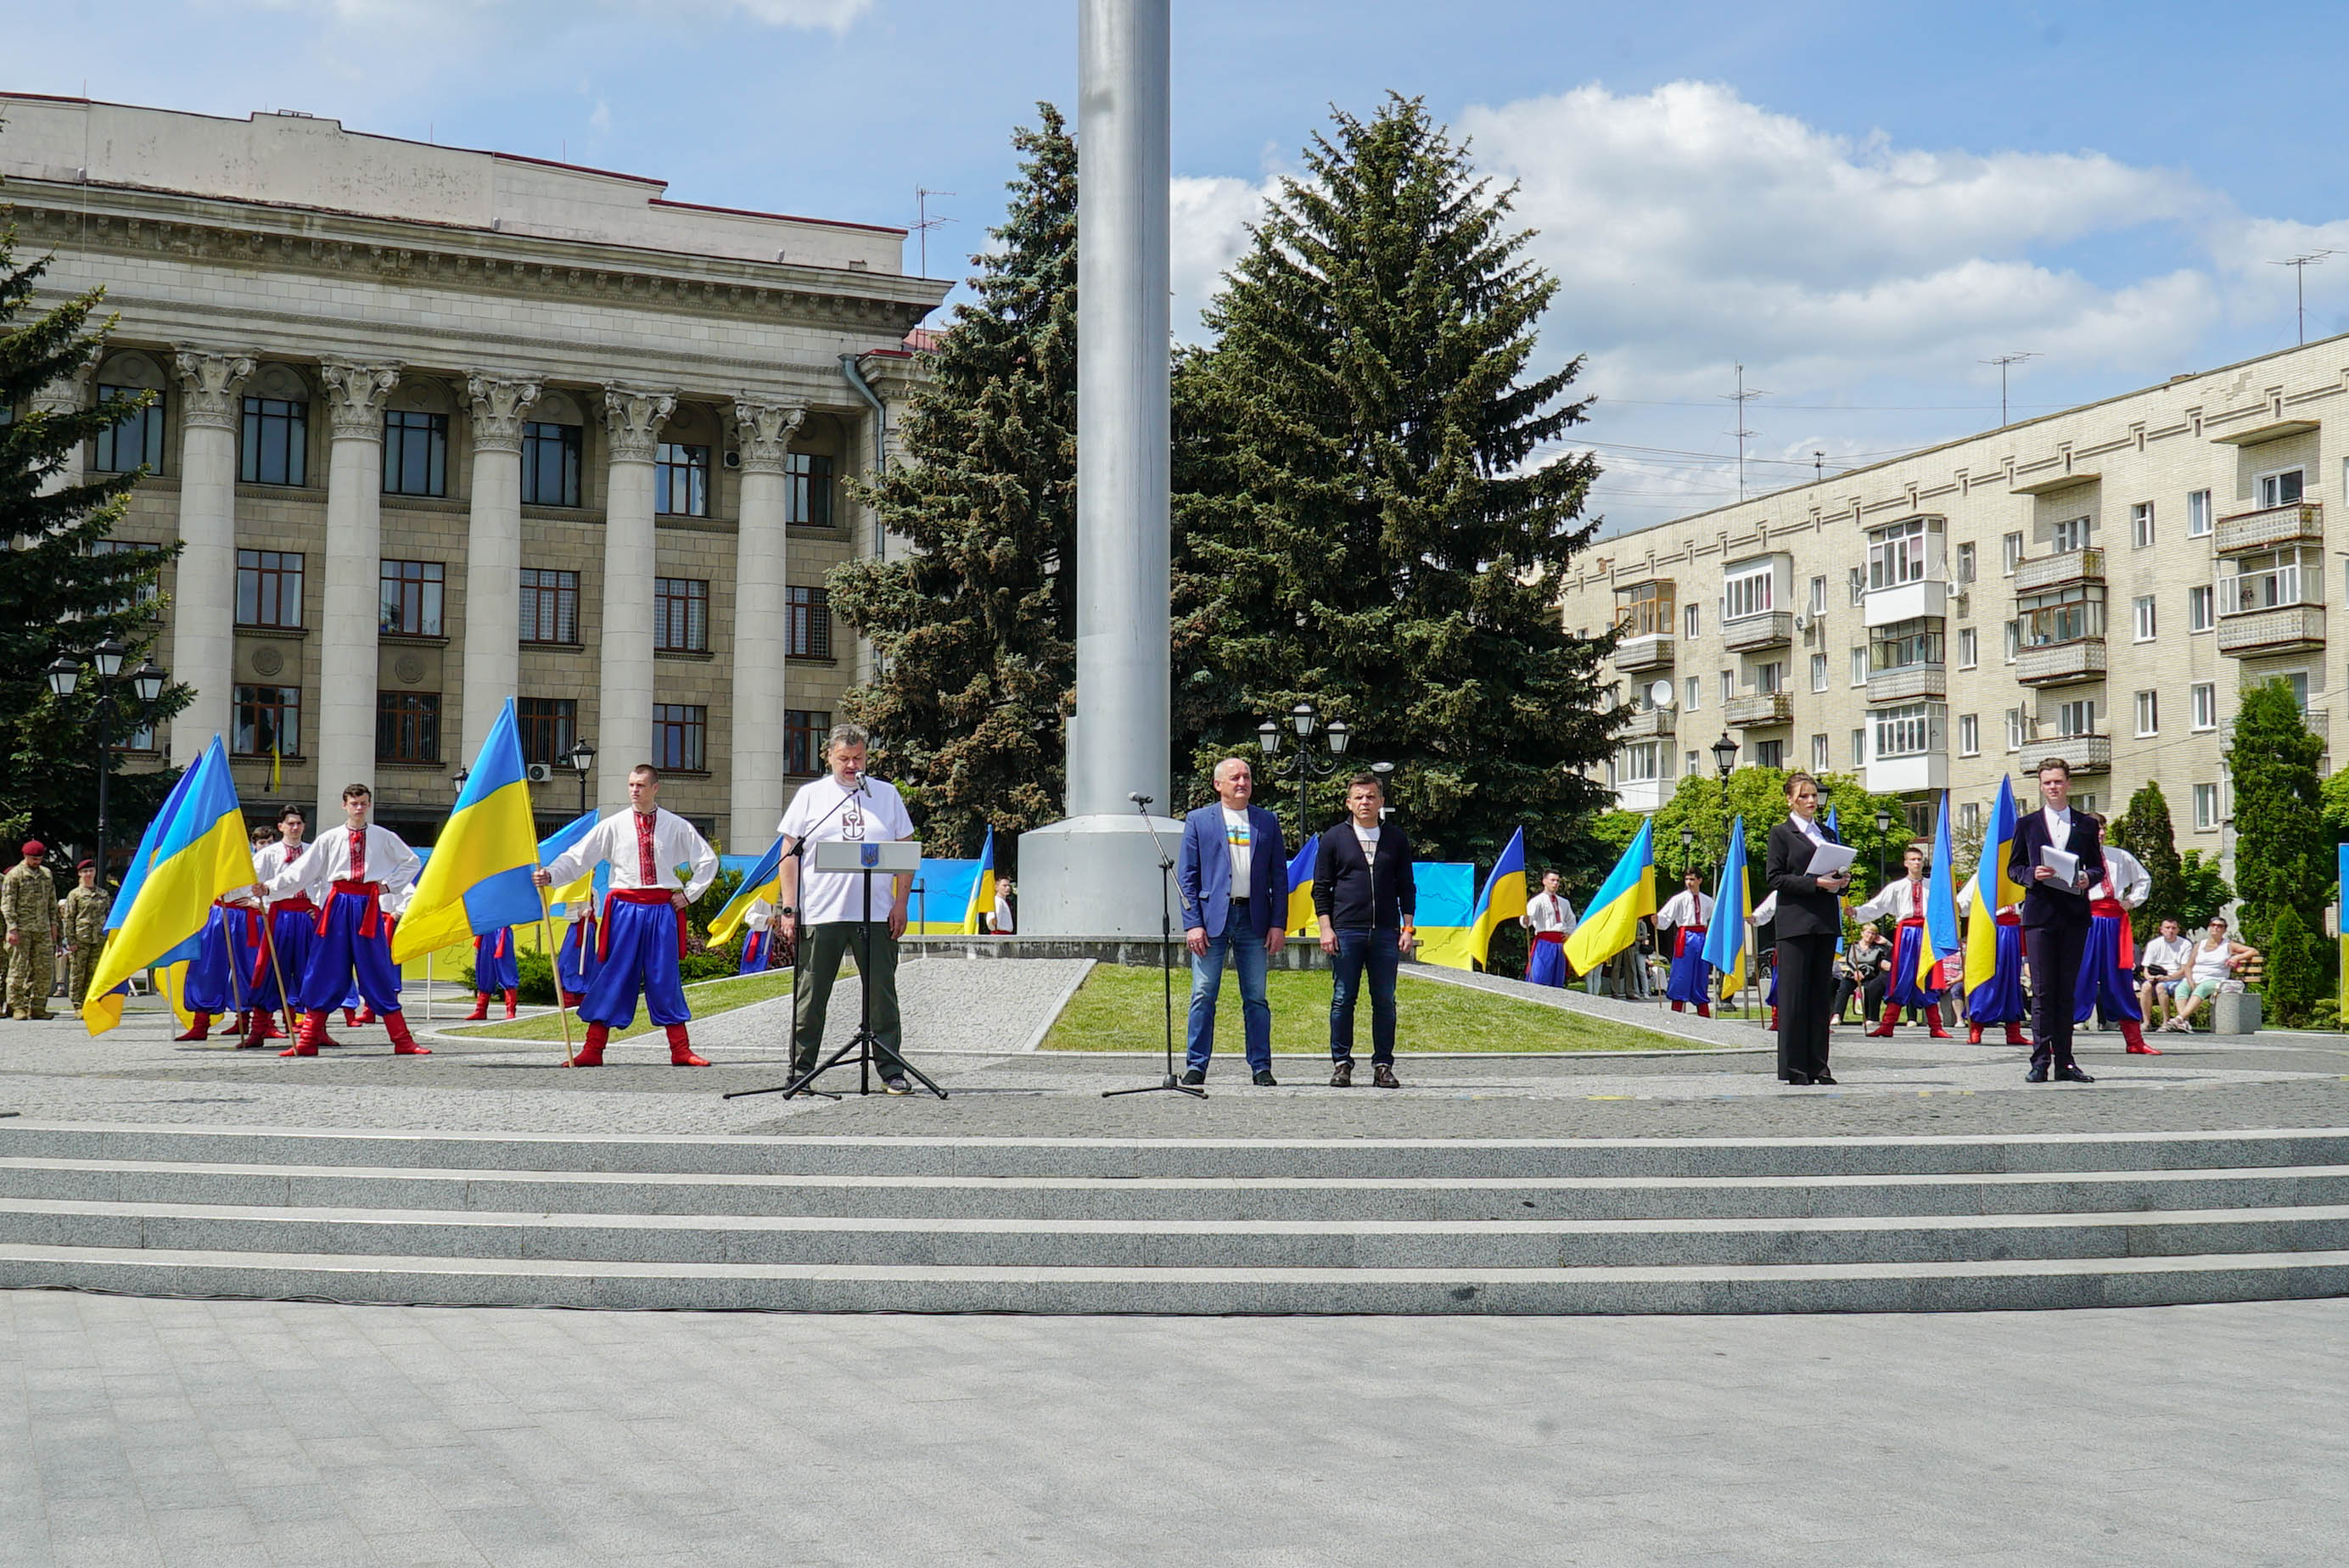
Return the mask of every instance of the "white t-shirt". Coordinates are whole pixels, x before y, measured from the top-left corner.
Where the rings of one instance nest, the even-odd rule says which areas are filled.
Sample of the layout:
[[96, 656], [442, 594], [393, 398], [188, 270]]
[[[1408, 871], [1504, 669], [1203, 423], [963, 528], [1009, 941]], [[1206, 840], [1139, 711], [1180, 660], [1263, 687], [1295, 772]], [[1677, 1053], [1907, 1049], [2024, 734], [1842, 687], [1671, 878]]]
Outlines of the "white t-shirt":
[[2182, 978], [2193, 944], [2182, 936], [2173, 939], [2158, 935], [2146, 944], [2142, 955], [2143, 963], [2151, 967], [2158, 967], [2166, 971], [2164, 978], [2174, 980]]
[[1246, 810], [1236, 811], [1226, 806], [1222, 811], [1230, 861], [1230, 880], [1233, 898], [1246, 898], [1248, 893], [1252, 866], [1252, 830], [1248, 813]]
[[1014, 930], [1014, 918], [1009, 894], [999, 884], [993, 908], [992, 930], [996, 934], [1011, 934]]
[[1366, 863], [1374, 867], [1381, 829], [1375, 827], [1365, 829], [1354, 823], [1353, 830]]
[[[915, 830], [898, 792], [887, 782], [867, 778], [863, 795], [844, 789], [829, 774], [801, 786], [779, 825], [778, 832], [797, 841], [894, 841], [911, 838]], [[814, 872], [809, 859], [802, 858], [799, 881], [798, 920], [802, 926], [864, 919], [862, 875], [853, 873]], [[893, 879], [875, 874], [872, 894], [872, 919], [886, 920], [894, 900]]]

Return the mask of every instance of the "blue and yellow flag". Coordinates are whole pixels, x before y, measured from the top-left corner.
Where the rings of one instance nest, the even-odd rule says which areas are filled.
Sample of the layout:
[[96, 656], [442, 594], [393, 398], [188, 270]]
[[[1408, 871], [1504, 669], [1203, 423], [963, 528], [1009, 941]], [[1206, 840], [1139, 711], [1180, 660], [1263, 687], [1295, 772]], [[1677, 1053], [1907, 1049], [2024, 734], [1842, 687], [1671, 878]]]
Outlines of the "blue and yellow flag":
[[992, 913], [996, 892], [996, 877], [993, 863], [993, 831], [991, 824], [986, 832], [969, 899], [964, 912], [960, 929], [962, 934], [976, 935], [982, 933], [982, 916]]
[[1293, 935], [1305, 935], [1319, 930], [1312, 894], [1312, 886], [1318, 868], [1319, 835], [1309, 836], [1288, 865], [1286, 929]]
[[1471, 923], [1472, 954], [1479, 964], [1489, 965], [1489, 945], [1494, 933], [1503, 923], [1517, 920], [1527, 908], [1522, 827], [1514, 832], [1479, 894]]
[[509, 697], [477, 754], [461, 792], [440, 834], [392, 941], [392, 959], [398, 965], [503, 927], [533, 924], [546, 914], [546, 900], [532, 880], [540, 867], [537, 839], [512, 699]]
[[1995, 974], [1997, 946], [1995, 915], [1999, 910], [2020, 902], [2023, 891], [2009, 875], [2009, 859], [2020, 820], [2010, 777], [2002, 777], [1987, 825], [1967, 916], [1963, 978], [1968, 993], [1990, 982]]
[[1961, 957], [1961, 944], [1951, 876], [1952, 854], [1949, 812], [1949, 792], [1943, 790], [1938, 808], [1933, 853], [1926, 890], [1926, 927], [1920, 946], [1918, 986], [1921, 989], [1944, 989], [1952, 972], [1949, 961]]
[[[1825, 823], [1830, 836], [1840, 841], [1837, 809], [1830, 804], [1825, 814]], [[1846, 943], [1841, 917], [1841, 901], [1838, 897], [1838, 921], [1836, 937], [1835, 951], [1839, 957], [1846, 952]]]
[[1653, 882], [1652, 850], [1652, 817], [1644, 820], [1637, 834], [1597, 892], [1566, 944], [1566, 959], [1576, 974], [1587, 974], [1636, 942], [1640, 919], [1653, 916], [1658, 907]]
[[[592, 810], [583, 813], [540, 841], [538, 851], [540, 865], [551, 866], [558, 857], [577, 843], [598, 821], [597, 814]], [[591, 867], [570, 884], [549, 891], [550, 903], [565, 904], [567, 913], [576, 913], [575, 906], [592, 899], [597, 867]]]
[[1713, 918], [1705, 937], [1701, 955], [1722, 979], [1722, 993], [1725, 997], [1742, 989], [1744, 980], [1747, 928], [1752, 910], [1746, 872], [1746, 852], [1742, 813], [1733, 820], [1727, 853], [1714, 895]]
[[763, 899], [773, 907], [781, 906], [780, 874], [783, 841], [780, 834], [751, 869], [745, 873], [735, 892], [710, 924], [707, 940], [712, 947], [730, 938], [745, 923], [753, 904]]
[[254, 883], [254, 871], [242, 812], [218, 736], [184, 777], [150, 828], [125, 880], [119, 918], [93, 974], [84, 1011], [85, 1028], [94, 1037], [119, 1023], [123, 996], [115, 988], [131, 975], [171, 958], [199, 941], [215, 899]]

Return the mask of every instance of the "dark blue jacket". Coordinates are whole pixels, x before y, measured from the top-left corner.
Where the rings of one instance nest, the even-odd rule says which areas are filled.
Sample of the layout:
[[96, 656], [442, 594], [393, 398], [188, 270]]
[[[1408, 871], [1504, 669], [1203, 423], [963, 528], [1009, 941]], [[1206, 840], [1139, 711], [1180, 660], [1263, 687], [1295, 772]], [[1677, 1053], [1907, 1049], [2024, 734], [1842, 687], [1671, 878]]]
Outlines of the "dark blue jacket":
[[[1186, 817], [1177, 871], [1185, 930], [1203, 927], [1211, 938], [1224, 933], [1232, 896], [1230, 852], [1226, 840], [1223, 807], [1219, 802], [1191, 811]], [[1261, 938], [1273, 929], [1284, 927], [1288, 899], [1286, 849], [1278, 819], [1270, 811], [1251, 805], [1247, 810], [1251, 830], [1251, 858], [1247, 915], [1255, 935]]]

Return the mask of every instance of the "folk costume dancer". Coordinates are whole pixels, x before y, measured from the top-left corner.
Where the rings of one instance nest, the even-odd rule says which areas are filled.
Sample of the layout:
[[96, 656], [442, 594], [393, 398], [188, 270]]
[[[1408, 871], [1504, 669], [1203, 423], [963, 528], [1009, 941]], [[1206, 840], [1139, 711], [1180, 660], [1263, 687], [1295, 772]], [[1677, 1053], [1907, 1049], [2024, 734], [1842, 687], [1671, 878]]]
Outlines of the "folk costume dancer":
[[1692, 871], [1684, 876], [1685, 888], [1658, 911], [1653, 920], [1671, 958], [1666, 991], [1673, 1012], [1683, 1012], [1688, 1005], [1694, 1005], [1700, 1016], [1710, 1017], [1711, 968], [1702, 956], [1704, 939], [1713, 913], [1714, 899], [1702, 892], [1702, 875]]
[[[316, 941], [317, 905], [304, 892], [268, 903], [264, 939], [267, 945], [253, 999], [254, 1017], [239, 1048], [252, 1048], [285, 1035], [276, 1026], [277, 1015], [299, 1002], [301, 980], [305, 972]], [[299, 808], [288, 806], [279, 816], [277, 839], [254, 851], [257, 878], [269, 882], [306, 851], [306, 817]]]
[[519, 986], [518, 961], [513, 933], [510, 926], [474, 938], [474, 975], [475, 1006], [465, 1021], [485, 1020], [493, 995], [502, 992], [506, 1020], [515, 1019]]
[[575, 1010], [582, 1003], [601, 965], [598, 956], [600, 924], [593, 894], [572, 912], [565, 934], [557, 954], [556, 970], [563, 1006]]
[[1918, 963], [1926, 940], [1926, 909], [1925, 850], [1913, 844], [1904, 852], [1905, 877], [1887, 885], [1874, 899], [1854, 910], [1855, 917], [1865, 923], [1889, 914], [1899, 921], [1890, 982], [1880, 1023], [1866, 1032], [1873, 1037], [1890, 1037], [1903, 1008], [1912, 1006], [1923, 1010], [1931, 1038], [1953, 1038], [1943, 1024], [1939, 990], [1918, 984]]
[[757, 900], [746, 915], [745, 923], [749, 929], [743, 940], [738, 973], [745, 975], [765, 972], [769, 967], [771, 956], [771, 928], [774, 908], [767, 900]]
[[255, 892], [273, 899], [301, 892], [318, 906], [316, 944], [297, 989], [304, 1011], [298, 1038], [281, 1057], [315, 1057], [325, 1040], [327, 1012], [343, 1000], [353, 984], [382, 1022], [398, 1056], [431, 1054], [414, 1040], [400, 1009], [398, 974], [390, 958], [391, 924], [386, 908], [411, 891], [421, 864], [418, 857], [395, 833], [369, 823], [373, 798], [367, 786], [354, 783], [342, 793], [346, 826], [328, 831]]
[[[604, 819], [533, 879], [542, 887], [571, 883], [600, 862], [609, 862], [612, 876], [601, 923], [597, 971], [578, 1010], [588, 1026], [585, 1043], [571, 1066], [601, 1067], [610, 1031], [634, 1023], [640, 992], [652, 1020], [665, 1028], [672, 1066], [708, 1067], [691, 1047], [688, 1027], [691, 1016], [678, 971], [688, 936], [685, 911], [715, 881], [720, 862], [699, 833], [684, 819], [657, 807], [659, 771], [641, 763], [627, 775], [630, 807]], [[690, 864], [690, 879], [679, 879], [679, 865]]]
[[[1991, 978], [1964, 994], [1969, 1043], [1980, 1045], [1985, 1025], [2003, 1025], [2006, 1045], [2028, 1047], [2021, 1025], [2028, 1011], [2022, 986], [2024, 964], [2019, 904], [2010, 904], [1994, 911], [1994, 966]], [[1957, 903], [1961, 913], [1974, 910], [1979, 872], [1960, 892]]]
[[1564, 987], [1568, 980], [1563, 944], [1579, 922], [1571, 903], [1560, 892], [1559, 874], [1553, 871], [1543, 873], [1541, 891], [1527, 901], [1526, 909], [1519, 921], [1532, 935], [1526, 978], [1531, 984]]
[[247, 890], [215, 899], [199, 941], [198, 954], [185, 971], [181, 1001], [192, 1016], [191, 1026], [174, 1040], [179, 1043], [206, 1041], [212, 1018], [233, 1014], [233, 1034], [242, 1047], [250, 1022], [257, 980], [268, 961], [259, 898]]
[[2090, 927], [2084, 950], [2075, 995], [2074, 1017], [2075, 1026], [2086, 1021], [2092, 1010], [2101, 1008], [2104, 1017], [2116, 1025], [2125, 1040], [2127, 1054], [2162, 1055], [2143, 1039], [2143, 1016], [2134, 979], [2137, 958], [2128, 910], [2140, 906], [2150, 893], [2150, 875], [2130, 852], [2109, 844], [2104, 846], [2105, 875], [2089, 890]]

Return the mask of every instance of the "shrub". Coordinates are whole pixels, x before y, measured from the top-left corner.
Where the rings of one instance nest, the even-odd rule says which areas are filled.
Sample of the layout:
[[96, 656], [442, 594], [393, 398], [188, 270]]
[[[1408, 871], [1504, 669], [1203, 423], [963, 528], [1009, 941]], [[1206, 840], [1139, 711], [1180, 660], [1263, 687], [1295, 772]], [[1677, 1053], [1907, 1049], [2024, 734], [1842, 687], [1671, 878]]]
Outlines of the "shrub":
[[2266, 995], [2279, 1023], [2295, 1026], [2306, 1023], [2327, 990], [2323, 965], [2316, 941], [2292, 905], [2284, 904], [2275, 915], [2266, 953]]

